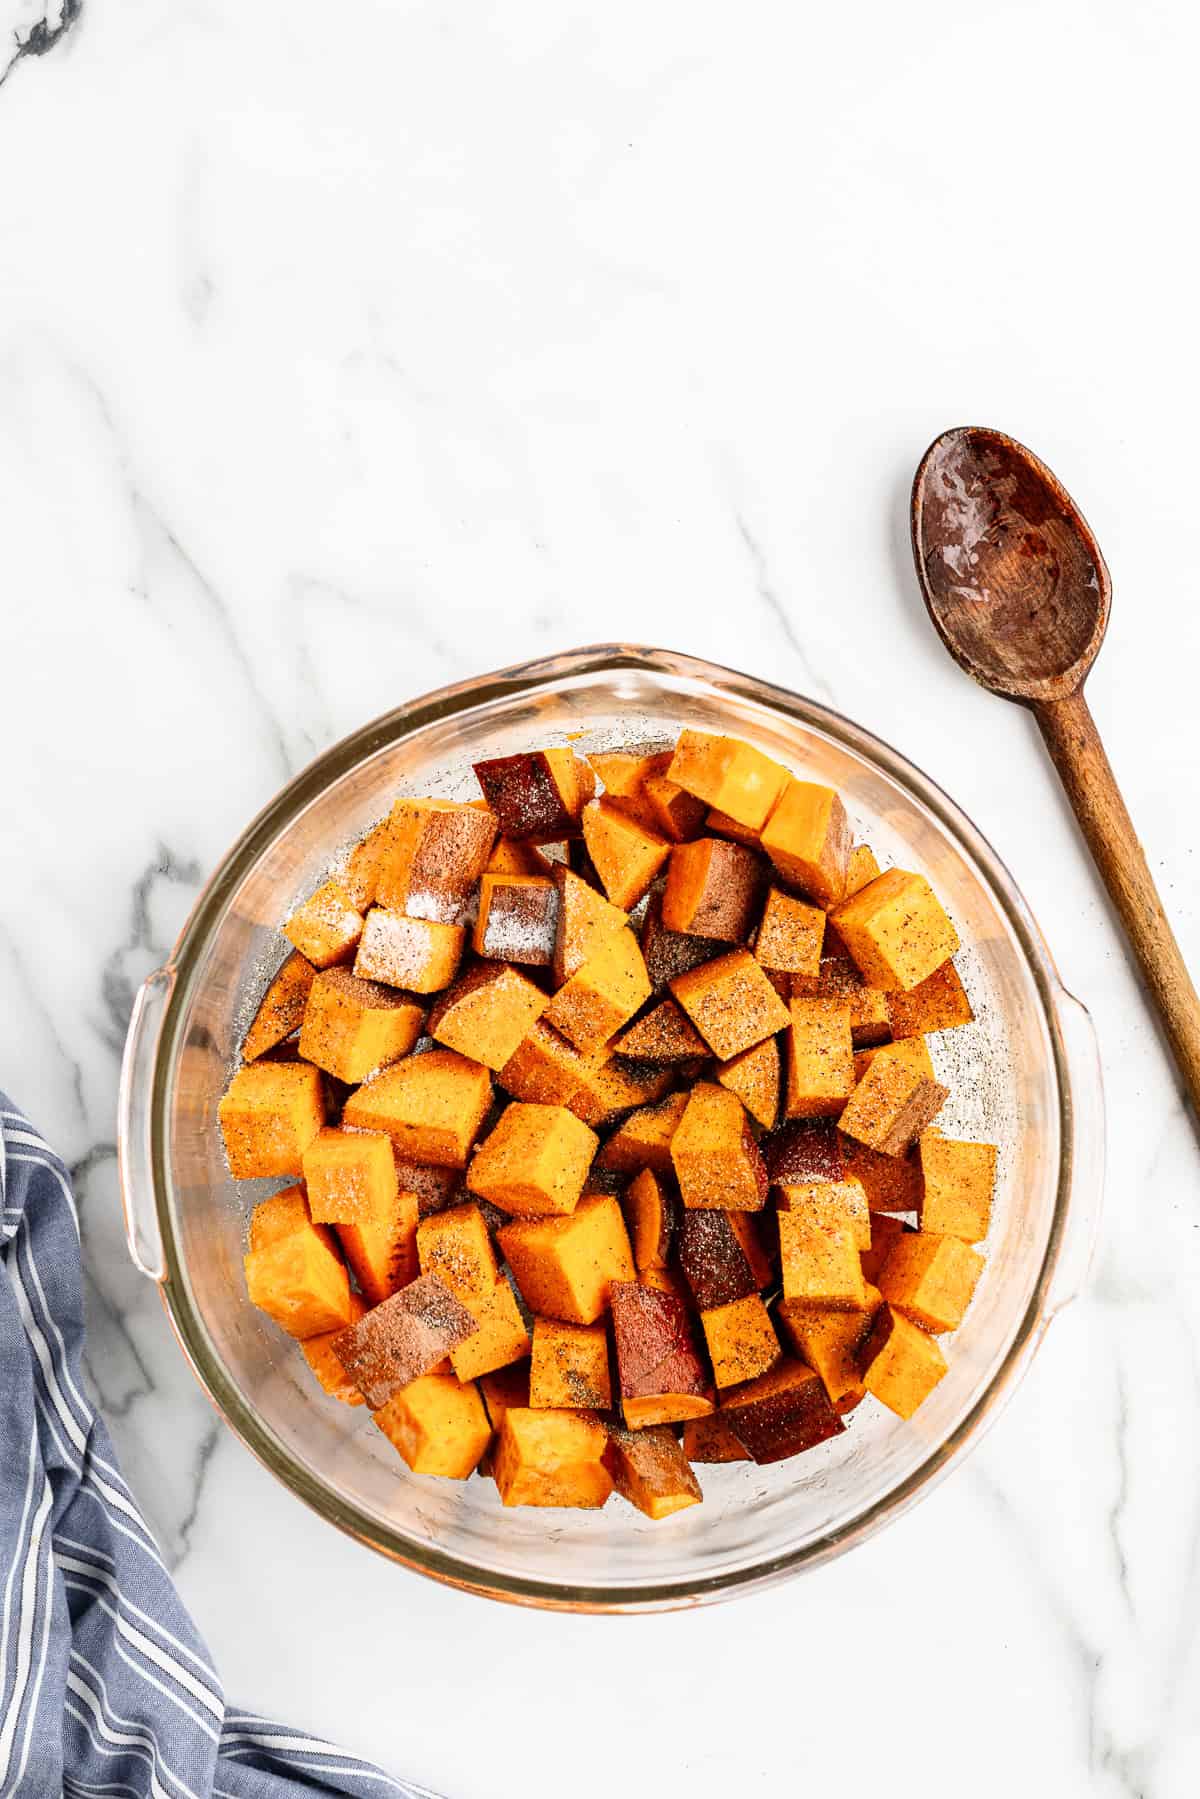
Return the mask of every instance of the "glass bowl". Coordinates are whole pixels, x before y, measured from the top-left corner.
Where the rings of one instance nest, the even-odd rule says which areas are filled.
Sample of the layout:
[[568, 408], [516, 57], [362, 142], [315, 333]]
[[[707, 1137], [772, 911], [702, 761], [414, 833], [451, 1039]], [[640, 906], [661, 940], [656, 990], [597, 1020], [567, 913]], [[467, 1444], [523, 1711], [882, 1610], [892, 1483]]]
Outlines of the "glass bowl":
[[[783, 1578], [850, 1548], [913, 1503], [975, 1443], [1026, 1367], [1051, 1318], [1083, 1282], [1100, 1206], [1103, 1122], [1098, 1059], [1088, 1014], [1063, 989], [1032, 917], [1009, 875], [971, 822], [918, 770], [867, 732], [808, 700], [748, 676], [663, 651], [624, 645], [589, 648], [443, 689], [367, 725], [309, 765], [252, 823], [205, 887], [167, 965], [148, 978], [135, 1003], [121, 1078], [120, 1161], [128, 1238], [135, 1263], [155, 1281], [194, 1373], [225, 1420], [276, 1476], [331, 1523], [405, 1565], [479, 1594], [565, 1609], [632, 1610], [696, 1603]], [[977, 1022], [931, 1041], [934, 1061], [953, 1094], [938, 1124], [949, 1133], [996, 1140], [1001, 1151], [985, 1274], [950, 1352], [950, 1372], [910, 1423], [866, 1400], [842, 1437], [774, 1467], [737, 1464], [699, 1469], [705, 1502], [658, 1524], [616, 1499], [600, 1512], [504, 1509], [490, 1480], [450, 1481], [411, 1475], [365, 1414], [323, 1396], [295, 1346], [246, 1300], [241, 1263], [249, 1208], [277, 1183], [235, 1183], [226, 1170], [215, 1113], [243, 1030], [285, 948], [278, 925], [400, 792], [471, 797], [473, 760], [569, 739], [578, 749], [666, 743], [683, 725], [742, 736], [802, 774], [840, 789], [856, 830], [884, 861], [925, 872], [956, 922], [965, 947], [959, 961]]]

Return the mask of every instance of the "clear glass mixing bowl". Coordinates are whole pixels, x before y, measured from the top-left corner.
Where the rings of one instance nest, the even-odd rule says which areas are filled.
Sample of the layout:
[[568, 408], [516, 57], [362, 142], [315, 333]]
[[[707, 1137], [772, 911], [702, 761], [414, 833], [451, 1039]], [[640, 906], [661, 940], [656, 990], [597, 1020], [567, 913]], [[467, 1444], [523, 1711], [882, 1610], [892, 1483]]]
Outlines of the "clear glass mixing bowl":
[[[195, 1374], [227, 1422], [278, 1478], [332, 1523], [402, 1563], [463, 1588], [509, 1600], [575, 1609], [631, 1610], [700, 1602], [785, 1577], [850, 1547], [908, 1506], [968, 1450], [1016, 1384], [1054, 1313], [1077, 1292], [1086, 1271], [1101, 1198], [1103, 1117], [1098, 1061], [1089, 1016], [1061, 987], [1045, 945], [1014, 883], [978, 831], [923, 774], [865, 731], [812, 702], [750, 677], [670, 653], [633, 646], [601, 646], [504, 671], [418, 699], [347, 738], [307, 767], [253, 822], [204, 889], [169, 962], [144, 984], [131, 1023], [122, 1077], [120, 1155], [127, 1229], [134, 1262], [155, 1281]], [[569, 738], [581, 749], [669, 741], [683, 725], [736, 734], [843, 795], [856, 828], [883, 860], [925, 872], [955, 920], [966, 948], [960, 962], [978, 1021], [932, 1041], [934, 1059], [953, 1090], [940, 1128], [999, 1142], [1002, 1151], [985, 1276], [950, 1353], [950, 1372], [912, 1422], [903, 1423], [868, 1399], [843, 1437], [778, 1466], [733, 1465], [700, 1469], [706, 1503], [657, 1525], [616, 1499], [602, 1512], [503, 1510], [490, 1480], [452, 1481], [412, 1476], [366, 1416], [324, 1397], [296, 1347], [246, 1301], [241, 1264], [249, 1208], [273, 1183], [234, 1183], [225, 1167], [215, 1113], [243, 1028], [283, 950], [278, 924], [400, 792], [470, 797], [473, 760]]]

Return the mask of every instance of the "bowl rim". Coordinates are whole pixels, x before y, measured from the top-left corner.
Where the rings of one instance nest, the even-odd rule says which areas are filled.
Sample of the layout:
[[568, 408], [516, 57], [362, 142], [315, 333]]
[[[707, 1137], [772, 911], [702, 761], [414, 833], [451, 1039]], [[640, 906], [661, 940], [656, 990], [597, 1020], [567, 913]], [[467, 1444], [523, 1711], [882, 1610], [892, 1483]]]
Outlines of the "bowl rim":
[[[1021, 1380], [1048, 1322], [1046, 1303], [1066, 1237], [1075, 1155], [1075, 1106], [1057, 1002], [1065, 993], [1046, 942], [1015, 880], [987, 839], [938, 784], [886, 742], [828, 706], [759, 677], [676, 652], [630, 643], [601, 643], [536, 659], [436, 689], [370, 721], [323, 751], [281, 788], [238, 837], [200, 891], [165, 966], [150, 979], [167, 977], [168, 992], [154, 1048], [149, 1111], [149, 1158], [164, 1272], [158, 1286], [168, 1320], [196, 1379], [221, 1418], [278, 1481], [344, 1534], [406, 1567], [465, 1592], [539, 1608], [571, 1612], [638, 1613], [696, 1605], [764, 1588], [829, 1561], [904, 1513], [935, 1487], [981, 1438]], [[730, 1572], [643, 1585], [578, 1586], [520, 1575], [494, 1573], [381, 1524], [319, 1480], [254, 1413], [229, 1379], [187, 1294], [186, 1274], [172, 1227], [167, 1142], [176, 1042], [202, 949], [248, 871], [286, 825], [348, 770], [428, 725], [498, 699], [521, 697], [570, 677], [617, 673], [626, 668], [696, 682], [775, 710], [794, 723], [823, 734], [874, 765], [914, 795], [983, 873], [1023, 953], [1042, 1005], [1057, 1080], [1060, 1150], [1054, 1208], [1041, 1268], [1003, 1361], [954, 1428], [897, 1487], [871, 1503], [839, 1529], [815, 1541]]]

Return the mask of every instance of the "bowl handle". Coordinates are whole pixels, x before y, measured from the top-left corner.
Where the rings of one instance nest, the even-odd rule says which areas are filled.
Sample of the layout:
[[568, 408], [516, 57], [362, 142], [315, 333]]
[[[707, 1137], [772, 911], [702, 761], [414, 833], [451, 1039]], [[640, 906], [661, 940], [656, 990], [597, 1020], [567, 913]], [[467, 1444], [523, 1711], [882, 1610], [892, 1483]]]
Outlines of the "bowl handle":
[[118, 1099], [118, 1164], [127, 1242], [131, 1259], [142, 1274], [159, 1283], [165, 1279], [165, 1259], [157, 1218], [151, 1140], [151, 1101], [154, 1065], [163, 1017], [174, 982], [174, 970], [166, 966], [153, 972], [141, 986], [134, 1001], [123, 1056]]
[[1094, 1022], [1085, 1006], [1062, 987], [1057, 994], [1057, 1014], [1070, 1072], [1072, 1107], [1072, 1167], [1070, 1200], [1064, 1241], [1051, 1280], [1046, 1309], [1047, 1321], [1080, 1295], [1084, 1288], [1096, 1245], [1103, 1208], [1105, 1145], [1105, 1122], [1102, 1071]]

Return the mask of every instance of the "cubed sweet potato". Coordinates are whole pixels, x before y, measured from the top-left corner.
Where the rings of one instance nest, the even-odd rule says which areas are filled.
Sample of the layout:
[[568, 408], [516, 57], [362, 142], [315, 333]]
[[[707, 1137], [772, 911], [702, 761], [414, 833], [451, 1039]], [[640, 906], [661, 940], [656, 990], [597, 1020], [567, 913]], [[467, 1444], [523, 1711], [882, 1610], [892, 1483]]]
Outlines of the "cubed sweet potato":
[[617, 1491], [647, 1517], [656, 1520], [672, 1516], [682, 1509], [701, 1502], [702, 1492], [680, 1445], [673, 1432], [665, 1425], [632, 1430], [610, 1425], [607, 1430], [609, 1439], [604, 1459]]
[[324, 968], [351, 960], [364, 927], [363, 919], [338, 881], [330, 881], [318, 888], [288, 919], [282, 930], [296, 948], [315, 968]]
[[504, 1414], [492, 1460], [493, 1475], [503, 1504], [587, 1508], [602, 1507], [612, 1491], [612, 1479], [602, 1459], [608, 1442], [606, 1429], [592, 1414], [577, 1410], [552, 1410], [509, 1406]]
[[485, 961], [462, 973], [447, 993], [436, 1002], [430, 1012], [427, 1029], [432, 1039], [498, 1072], [512, 1056], [548, 1004], [548, 996], [517, 969], [500, 962]]
[[611, 1392], [607, 1330], [602, 1322], [588, 1327], [543, 1317], [534, 1319], [528, 1404], [535, 1408], [579, 1408], [605, 1410], [611, 1405]]
[[851, 1177], [838, 1182], [822, 1182], [781, 1184], [778, 1190], [778, 1204], [780, 1211], [792, 1212], [813, 1222], [848, 1230], [859, 1252], [871, 1248], [871, 1217], [864, 1188], [858, 1180]]
[[302, 1174], [303, 1153], [324, 1125], [324, 1101], [319, 1070], [303, 1062], [283, 1063], [258, 1060], [236, 1072], [218, 1106], [218, 1118], [231, 1173], [238, 1179]]
[[865, 1388], [883, 1404], [903, 1419], [910, 1419], [947, 1371], [947, 1364], [937, 1340], [886, 1303], [876, 1310], [870, 1329], [857, 1350], [857, 1363]]
[[765, 1204], [768, 1189], [767, 1174], [739, 1098], [713, 1083], [699, 1082], [689, 1092], [683, 1115], [670, 1143], [671, 1156], [684, 1207], [711, 1207], [755, 1211]]
[[717, 1388], [730, 1387], [761, 1376], [780, 1359], [781, 1351], [774, 1327], [760, 1295], [756, 1292], [701, 1313], [701, 1320]]
[[289, 1334], [301, 1339], [347, 1326], [355, 1313], [346, 1268], [330, 1246], [329, 1233], [309, 1224], [245, 1255], [244, 1264], [247, 1292], [252, 1304], [268, 1314]]
[[867, 1194], [868, 1206], [872, 1212], [905, 1212], [918, 1209], [921, 1201], [922, 1183], [919, 1164], [915, 1156], [895, 1157], [873, 1150], [850, 1137], [842, 1137], [840, 1141], [845, 1175], [859, 1180]]
[[637, 939], [629, 929], [609, 932], [595, 945], [587, 961], [560, 987], [544, 1012], [546, 1022], [586, 1055], [600, 1049], [635, 1013], [652, 992]]
[[435, 993], [449, 985], [459, 967], [467, 936], [462, 926], [425, 919], [410, 918], [377, 905], [366, 916], [354, 963], [354, 972], [357, 977], [423, 994]]
[[316, 974], [315, 967], [298, 951], [292, 951], [271, 981], [242, 1042], [241, 1053], [243, 1063], [248, 1064], [290, 1036], [299, 1028]]
[[680, 1210], [677, 1196], [668, 1185], [667, 1177], [646, 1167], [636, 1174], [629, 1184], [623, 1207], [636, 1266], [639, 1270], [655, 1266], [666, 1266]]
[[760, 1377], [726, 1393], [722, 1401], [722, 1418], [756, 1463], [769, 1464], [806, 1451], [844, 1431], [842, 1421], [832, 1406], [818, 1373], [801, 1363], [785, 1359]]
[[637, 904], [667, 861], [671, 846], [667, 840], [607, 802], [592, 801], [584, 809], [582, 817], [584, 841], [605, 893], [614, 905], [627, 911]]
[[997, 1146], [988, 1143], [950, 1139], [931, 1129], [921, 1135], [918, 1147], [923, 1189], [919, 1211], [921, 1229], [975, 1243], [983, 1240], [988, 1233], [997, 1161]]
[[676, 978], [728, 952], [728, 946], [714, 939], [669, 931], [663, 923], [661, 913], [662, 891], [653, 891], [649, 898], [639, 940], [654, 993], [661, 993]]
[[583, 969], [606, 940], [627, 926], [628, 914], [605, 898], [568, 866], [560, 864], [553, 869], [558, 898], [552, 958], [554, 981], [560, 987]]
[[300, 1340], [300, 1348], [312, 1372], [323, 1389], [329, 1396], [350, 1407], [363, 1405], [362, 1397], [332, 1349], [332, 1343], [348, 1323], [355, 1323], [367, 1310], [366, 1302], [357, 1294], [351, 1293], [349, 1313], [335, 1328]]
[[781, 1086], [781, 1064], [777, 1039], [770, 1037], [734, 1057], [717, 1065], [716, 1076], [718, 1083], [737, 1095], [751, 1116], [766, 1129], [774, 1128], [779, 1111]]
[[567, 1216], [515, 1220], [500, 1229], [498, 1239], [525, 1302], [533, 1313], [589, 1325], [600, 1318], [609, 1302], [611, 1283], [634, 1280], [634, 1262], [620, 1206], [615, 1196], [599, 1195], [580, 1200], [574, 1212]]
[[470, 1189], [508, 1212], [528, 1215], [573, 1212], [600, 1141], [593, 1131], [565, 1107], [513, 1102], [507, 1106], [495, 1127], [476, 1152], [468, 1174]]
[[462, 926], [468, 918], [476, 883], [486, 868], [496, 833], [496, 820], [490, 811], [451, 801], [401, 797], [394, 802], [390, 819], [391, 830], [386, 848], [381, 853], [375, 896], [377, 904], [402, 915]]
[[789, 1120], [761, 1139], [760, 1146], [767, 1167], [769, 1179], [773, 1185], [804, 1184], [815, 1181], [837, 1181], [843, 1178], [844, 1168], [842, 1144], [833, 1119]]
[[763, 967], [770, 971], [814, 977], [819, 976], [826, 921], [825, 911], [773, 886], [768, 893], [754, 945], [754, 955]]
[[753, 832], [761, 830], [771, 812], [788, 777], [783, 767], [748, 743], [732, 737], [686, 728], [680, 735], [666, 776], [679, 786]]
[[497, 1282], [499, 1270], [489, 1231], [478, 1205], [467, 1203], [434, 1213], [420, 1222], [416, 1234], [421, 1273], [438, 1275], [465, 1306], [471, 1307], [489, 1296]]
[[633, 1059], [658, 1064], [672, 1064], [707, 1056], [707, 1046], [676, 1002], [668, 998], [659, 1003], [615, 1037], [612, 1046], [615, 1052]]
[[446, 1374], [428, 1373], [415, 1379], [373, 1412], [372, 1421], [385, 1434], [414, 1473], [464, 1480], [474, 1471], [490, 1441], [491, 1429], [481, 1398], [474, 1384]]
[[464, 1167], [478, 1131], [491, 1103], [492, 1091], [488, 1070], [479, 1063], [448, 1049], [435, 1049], [396, 1063], [350, 1096], [343, 1111], [343, 1121], [352, 1128], [385, 1131], [399, 1152], [415, 1160], [453, 1167]]
[[549, 966], [553, 959], [559, 908], [559, 890], [553, 878], [543, 875], [488, 873], [482, 876], [473, 945], [478, 956], [526, 966]]
[[787, 1046], [787, 1072], [784, 1107], [787, 1118], [808, 1118], [840, 1115], [854, 1088], [853, 1055], [849, 1009], [838, 1001], [815, 998], [792, 998], [790, 1006]]
[[474, 1318], [437, 1275], [424, 1274], [373, 1308], [342, 1332], [333, 1344], [334, 1351], [373, 1412], [378, 1410], [410, 1382], [434, 1371], [449, 1353], [477, 1329]]
[[482, 1298], [464, 1302], [476, 1325], [475, 1331], [449, 1353], [455, 1376], [464, 1381], [481, 1377], [492, 1378], [512, 1364], [520, 1363], [524, 1371], [523, 1397], [512, 1403], [528, 1404], [528, 1365], [526, 1361], [531, 1349], [531, 1336], [509, 1281], [502, 1273], [490, 1291]]
[[371, 980], [361, 979], [345, 968], [337, 967], [320, 972], [313, 982], [301, 1023], [299, 1055], [344, 1082], [355, 1086], [410, 1052], [422, 1030], [424, 1007], [409, 994]]
[[676, 977], [670, 983], [671, 991], [714, 1054], [724, 1062], [788, 1026], [789, 1011], [750, 952], [738, 949]]
[[958, 1238], [922, 1231], [906, 1233], [895, 1243], [879, 1275], [878, 1286], [885, 1301], [926, 1330], [940, 1334], [958, 1329], [984, 1267], [982, 1256]]
[[689, 1101], [689, 1093], [682, 1092], [669, 1095], [661, 1101], [632, 1112], [609, 1139], [598, 1157], [600, 1167], [632, 1173], [649, 1167], [658, 1173], [670, 1173], [673, 1167], [671, 1146]]
[[866, 1296], [859, 1249], [854, 1231], [841, 1224], [827, 1224], [802, 1212], [781, 1211], [778, 1215], [783, 1290], [784, 1296], [829, 1310], [862, 1311]]
[[652, 827], [672, 842], [683, 842], [698, 835], [703, 826], [707, 809], [704, 803], [664, 775], [648, 775], [643, 784], [643, 796], [649, 809]]
[[676, 1422], [713, 1410], [712, 1391], [686, 1307], [673, 1295], [630, 1281], [613, 1281], [610, 1296], [622, 1405], [626, 1423], [630, 1428]]
[[727, 1305], [758, 1291], [760, 1269], [756, 1268], [751, 1254], [735, 1227], [741, 1215], [721, 1209], [684, 1209], [679, 1219], [678, 1238], [679, 1261], [698, 1309], [702, 1311]]
[[688, 1462], [703, 1464], [723, 1464], [750, 1460], [749, 1454], [732, 1432], [721, 1410], [708, 1415], [686, 1420], [683, 1425], [682, 1450]]
[[315, 1222], [337, 1225], [354, 1224], [386, 1215], [394, 1205], [398, 1186], [392, 1141], [384, 1134], [329, 1128], [322, 1130], [304, 1152], [303, 1171], [311, 1214]]
[[923, 875], [891, 868], [835, 908], [832, 919], [865, 980], [880, 989], [909, 991], [939, 969], [959, 948], [959, 935]]
[[888, 993], [889, 1020], [892, 1036], [898, 1040], [936, 1033], [973, 1022], [974, 1014], [961, 979], [952, 961], [947, 961], [910, 990]]
[[761, 834], [761, 844], [784, 879], [817, 904], [827, 909], [843, 899], [851, 845], [850, 827], [842, 801], [833, 789], [813, 783], [789, 779]]
[[880, 1273], [898, 1239], [912, 1228], [900, 1218], [883, 1212], [871, 1212], [871, 1235], [869, 1248], [860, 1250], [860, 1261], [865, 1279], [869, 1286], [877, 1286]]
[[878, 1291], [869, 1285], [866, 1290], [866, 1304], [862, 1311], [833, 1311], [785, 1298], [778, 1307], [778, 1317], [787, 1339], [804, 1362], [818, 1373], [835, 1408], [843, 1412], [860, 1399], [865, 1391], [858, 1362], [859, 1349], [870, 1328], [874, 1313], [881, 1303]]
[[751, 931], [763, 882], [762, 861], [753, 851], [716, 837], [706, 837], [674, 846], [671, 852], [662, 904], [662, 923], [672, 931], [696, 934], [729, 943], [743, 943]]
[[363, 1293], [371, 1305], [378, 1305], [415, 1279], [418, 1272], [416, 1237], [419, 1216], [418, 1197], [410, 1186], [400, 1186], [387, 1209], [353, 1223], [343, 1223], [336, 1228], [341, 1247]]
[[948, 1096], [948, 1090], [924, 1074], [909, 1058], [894, 1054], [877, 1056], [855, 1088], [840, 1117], [839, 1127], [843, 1134], [883, 1154], [896, 1157], [905, 1156], [923, 1130], [932, 1122]]
[[553, 843], [578, 833], [581, 810], [596, 789], [592, 770], [568, 748], [554, 748], [484, 760], [473, 765], [488, 806], [496, 818], [502, 835], [516, 842]]

